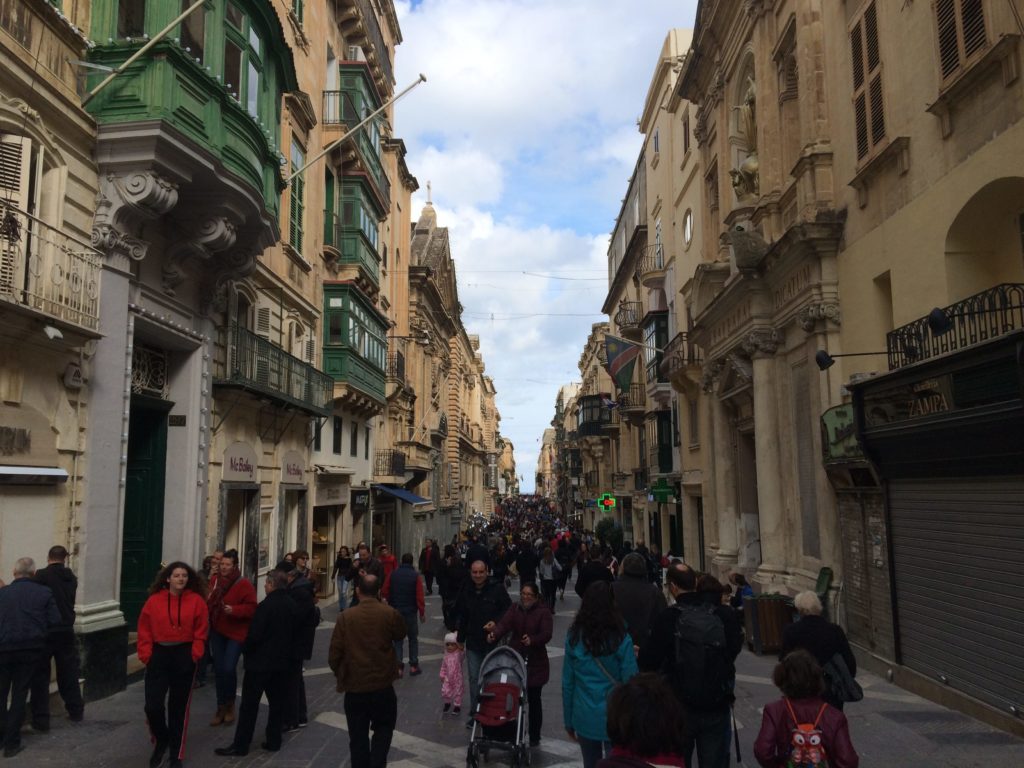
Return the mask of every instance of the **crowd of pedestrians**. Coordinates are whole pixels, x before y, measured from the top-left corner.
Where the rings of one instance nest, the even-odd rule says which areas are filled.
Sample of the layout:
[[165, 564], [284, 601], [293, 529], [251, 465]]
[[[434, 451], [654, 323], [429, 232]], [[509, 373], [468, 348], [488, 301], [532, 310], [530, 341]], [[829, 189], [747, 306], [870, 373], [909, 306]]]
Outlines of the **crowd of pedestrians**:
[[[386, 544], [339, 546], [330, 577], [337, 591], [338, 611], [327, 659], [344, 699], [352, 768], [384, 767], [397, 721], [396, 679], [420, 676], [419, 633], [435, 583], [441, 600], [445, 651], [439, 674], [442, 716], [462, 714], [468, 688], [468, 728], [474, 724], [483, 658], [498, 645], [507, 644], [525, 660], [528, 747], [540, 746], [544, 717], [542, 691], [550, 679], [549, 643], [564, 644], [561, 684], [563, 728], [578, 745], [583, 768], [670, 766], [725, 768], [735, 734], [731, 714], [736, 682], [735, 661], [744, 644], [742, 604], [753, 591], [740, 573], [731, 574], [727, 584], [640, 544], [613, 547], [562, 523], [543, 499], [526, 497], [507, 503], [484, 529], [467, 531], [445, 544], [426, 538], [419, 553], [392, 554]], [[262, 601], [254, 585], [240, 572], [238, 552], [218, 550], [206, 559], [200, 572], [180, 560], [162, 568], [151, 586], [138, 621], [138, 658], [145, 666], [145, 713], [153, 745], [149, 766], [182, 766], [193, 689], [203, 686], [211, 665], [216, 691], [210, 727], [235, 726], [232, 739], [214, 752], [225, 757], [246, 755], [252, 746], [262, 697], [269, 703], [261, 749], [272, 752], [282, 748], [283, 735], [309, 723], [302, 667], [312, 659], [316, 628], [321, 622], [316, 586], [305, 550], [290, 553], [264, 576]], [[794, 599], [802, 619], [786, 629], [774, 680], [783, 697], [766, 705], [753, 756], [762, 767], [816, 765], [856, 768], [858, 761], [842, 706], [857, 697], [856, 662], [842, 629], [826, 620], [818, 596], [807, 591]], [[12, 584], [0, 587], [0, 723], [5, 757], [19, 753], [21, 724], [28, 715], [36, 731], [49, 728], [49, 683], [53, 669], [70, 720], [85, 717], [73, 633], [76, 579], [65, 563], [69, 553], [60, 546], [50, 549], [46, 568], [37, 570], [29, 557], [17, 561]], [[563, 640], [553, 638], [553, 615], [569, 584], [583, 599]], [[239, 662], [243, 669], [241, 697], [236, 709]]]

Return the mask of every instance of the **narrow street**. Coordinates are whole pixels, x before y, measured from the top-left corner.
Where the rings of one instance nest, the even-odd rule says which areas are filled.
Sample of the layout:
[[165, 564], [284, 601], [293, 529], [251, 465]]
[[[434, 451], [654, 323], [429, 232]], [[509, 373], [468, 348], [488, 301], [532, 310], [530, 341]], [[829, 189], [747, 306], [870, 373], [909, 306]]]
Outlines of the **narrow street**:
[[[852, 736], [863, 766], [874, 768], [1013, 768], [1024, 764], [1024, 741], [904, 691], [865, 671], [857, 675], [865, 690], [865, 700], [847, 707]], [[327, 648], [336, 611], [325, 606], [313, 660], [308, 664], [305, 677], [310, 718], [309, 727], [285, 736], [284, 749], [274, 754], [259, 749], [265, 717], [262, 711], [250, 754], [244, 758], [218, 758], [212, 749], [230, 743], [233, 732], [226, 727], [212, 728], [206, 724], [215, 707], [212, 683], [194, 692], [185, 765], [192, 766], [303, 768], [337, 768], [348, 765], [348, 743], [341, 695], [334, 691], [334, 679], [326, 665]], [[55, 698], [52, 731], [45, 735], [24, 731], [25, 752], [3, 764], [12, 768], [74, 765], [83, 768], [143, 766], [150, 750], [143, 715], [143, 690], [141, 679], [116, 696], [88, 705], [84, 723], [74, 724], [56, 714], [63, 711]], [[442, 717], [438, 672], [443, 651], [440, 601], [436, 594], [428, 597], [428, 617], [420, 638], [423, 675], [396, 681], [399, 703], [398, 726], [389, 757], [390, 768], [435, 768], [464, 766], [468, 735], [463, 717]], [[533, 767], [544, 768], [581, 765], [579, 750], [562, 729], [560, 682], [563, 638], [580, 600], [570, 587], [557, 605], [551, 655], [552, 681], [544, 688], [544, 722], [542, 746], [533, 751]], [[760, 724], [760, 708], [779, 694], [770, 681], [774, 659], [743, 651], [738, 660], [736, 717], [739, 728], [742, 765], [753, 766], [752, 745]], [[503, 765], [502, 755], [492, 755], [491, 765]]]

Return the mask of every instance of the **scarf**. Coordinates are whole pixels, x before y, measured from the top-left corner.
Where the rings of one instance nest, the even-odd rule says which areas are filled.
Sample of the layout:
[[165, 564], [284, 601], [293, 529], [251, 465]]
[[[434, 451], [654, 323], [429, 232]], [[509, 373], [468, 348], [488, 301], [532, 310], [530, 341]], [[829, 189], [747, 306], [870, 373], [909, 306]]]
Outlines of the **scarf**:
[[228, 575], [218, 574], [217, 582], [208, 599], [208, 603], [210, 611], [210, 623], [211, 627], [215, 626], [223, 614], [224, 603], [224, 599], [227, 593], [233, 585], [241, 576], [239, 568], [235, 568]]

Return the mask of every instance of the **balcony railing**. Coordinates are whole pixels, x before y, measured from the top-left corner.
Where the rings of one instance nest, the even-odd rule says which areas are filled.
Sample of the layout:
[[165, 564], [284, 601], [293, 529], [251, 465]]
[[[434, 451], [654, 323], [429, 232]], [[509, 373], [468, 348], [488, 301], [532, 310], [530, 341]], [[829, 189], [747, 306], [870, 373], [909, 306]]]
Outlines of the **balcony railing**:
[[310, 413], [323, 416], [330, 415], [334, 384], [331, 377], [300, 359], [291, 355], [269, 341], [240, 326], [233, 326], [221, 329], [228, 346], [228, 361], [226, 375], [214, 382], [222, 386], [240, 386]]
[[387, 380], [401, 382], [405, 382], [405, 355], [401, 352], [388, 353], [385, 372]]
[[643, 410], [646, 405], [646, 385], [642, 384], [634, 383], [630, 385], [629, 391], [620, 393], [618, 402], [620, 410], [627, 411]]
[[406, 456], [404, 452], [392, 449], [379, 449], [375, 451], [374, 462], [374, 475], [377, 477], [390, 477], [403, 476], [405, 472]]
[[0, 300], [32, 309], [54, 318], [94, 331], [99, 328], [101, 254], [90, 245], [5, 202], [0, 199]]
[[642, 331], [643, 306], [641, 302], [631, 301], [621, 301], [613, 319], [615, 325], [624, 336], [635, 337], [640, 335]]
[[1024, 328], [1024, 284], [1007, 283], [998, 285], [939, 310], [951, 327], [943, 333], [933, 332], [928, 315], [887, 333], [886, 341], [889, 370], [895, 370], [909, 364], [959, 350]]
[[670, 378], [682, 370], [702, 365], [702, 361], [699, 348], [689, 339], [687, 332], [680, 332], [665, 347], [660, 366], [660, 372], [662, 376]]
[[664, 271], [665, 267], [665, 260], [664, 249], [662, 245], [655, 244], [647, 247], [643, 255], [638, 261], [636, 269], [636, 273], [642, 283], [648, 275], [656, 275]]

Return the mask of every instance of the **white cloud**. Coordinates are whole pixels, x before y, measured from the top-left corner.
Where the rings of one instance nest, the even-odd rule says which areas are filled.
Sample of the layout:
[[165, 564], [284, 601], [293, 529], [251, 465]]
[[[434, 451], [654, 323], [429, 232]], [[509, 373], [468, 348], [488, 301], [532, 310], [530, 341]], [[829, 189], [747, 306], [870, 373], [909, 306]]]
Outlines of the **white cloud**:
[[398, 86], [403, 88], [422, 71], [429, 80], [396, 106], [396, 134], [407, 142], [409, 167], [422, 184], [412, 210], [418, 215], [430, 180], [439, 225], [449, 227], [467, 330], [480, 336], [484, 362], [497, 387], [502, 430], [516, 445], [517, 472], [525, 478], [524, 489], [532, 489], [541, 433], [549, 425], [559, 385], [578, 379], [577, 361], [592, 324], [601, 321], [600, 309], [607, 291], [607, 238], [634, 166], [641, 139], [635, 124], [665, 35], [670, 27], [692, 25], [697, 0], [642, 0], [636, 4], [592, 0], [425, 0], [413, 7], [408, 0], [396, 0], [404, 41], [395, 54]]

